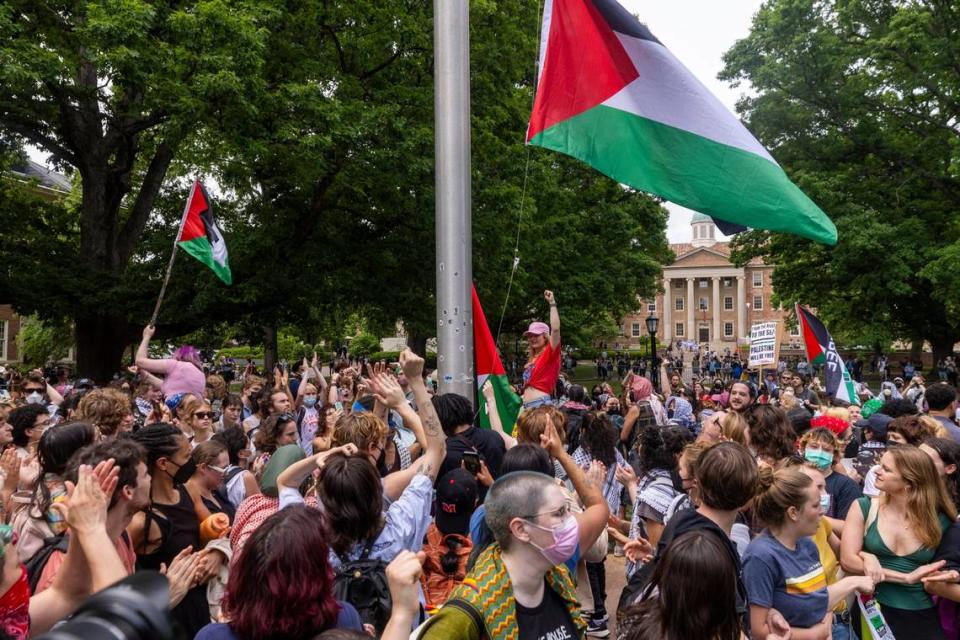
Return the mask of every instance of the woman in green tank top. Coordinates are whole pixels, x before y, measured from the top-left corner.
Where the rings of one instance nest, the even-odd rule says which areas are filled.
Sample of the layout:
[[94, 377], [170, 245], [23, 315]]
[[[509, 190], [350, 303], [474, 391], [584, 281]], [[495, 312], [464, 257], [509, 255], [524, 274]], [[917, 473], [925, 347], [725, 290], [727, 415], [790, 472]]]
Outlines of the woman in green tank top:
[[841, 564], [848, 574], [872, 575], [877, 583], [876, 596], [886, 621], [897, 638], [922, 638], [929, 640], [944, 638], [933, 602], [923, 589], [922, 578], [938, 570], [944, 562], [932, 562], [937, 547], [944, 532], [956, 518], [956, 510], [932, 461], [924, 452], [914, 447], [895, 447], [887, 450], [882, 457], [877, 475], [877, 487], [884, 493], [873, 502], [868, 498], [861, 498], [848, 513], [841, 542]]

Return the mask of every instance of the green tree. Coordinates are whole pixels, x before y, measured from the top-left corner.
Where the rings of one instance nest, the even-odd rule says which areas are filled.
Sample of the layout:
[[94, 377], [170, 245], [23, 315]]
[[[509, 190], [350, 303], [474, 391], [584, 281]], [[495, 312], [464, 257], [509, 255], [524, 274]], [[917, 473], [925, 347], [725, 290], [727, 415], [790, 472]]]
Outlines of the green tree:
[[738, 260], [760, 255], [776, 266], [772, 281], [781, 301], [811, 304], [841, 337], [880, 343], [896, 337], [931, 343], [936, 358], [946, 355], [960, 336], [957, 258], [960, 254], [960, 181], [958, 177], [960, 141], [960, 7], [956, 3], [856, 0], [840, 3], [805, 0], [772, 0], [755, 15], [750, 34], [726, 53], [723, 78], [735, 82], [748, 79], [757, 93], [740, 101], [738, 111], [803, 189], [828, 212], [838, 226], [839, 242], [835, 247], [825, 247], [790, 236], [753, 231], [736, 239]]
[[50, 154], [54, 164], [75, 170], [82, 180], [82, 195], [76, 219], [65, 227], [45, 226], [38, 231], [55, 238], [73, 273], [69, 279], [52, 278], [43, 262], [34, 270], [19, 269], [20, 283], [3, 291], [18, 310], [47, 317], [69, 315], [75, 320], [79, 372], [105, 381], [117, 367], [131, 330], [119, 283], [132, 259], [174, 156], [203, 122], [251, 111], [248, 96], [258, 94], [263, 48], [271, 18], [278, 14], [269, 3], [256, 1], [193, 0], [188, 2], [166, 2], [159, 0], [124, 0], [49, 2], [0, 0], [0, 136], [36, 146]]
[[66, 358], [73, 344], [72, 331], [70, 324], [62, 319], [58, 322], [54, 321], [41, 321], [35, 316], [22, 317], [17, 339], [19, 353], [22, 363], [30, 368], [45, 367], [49, 362]]

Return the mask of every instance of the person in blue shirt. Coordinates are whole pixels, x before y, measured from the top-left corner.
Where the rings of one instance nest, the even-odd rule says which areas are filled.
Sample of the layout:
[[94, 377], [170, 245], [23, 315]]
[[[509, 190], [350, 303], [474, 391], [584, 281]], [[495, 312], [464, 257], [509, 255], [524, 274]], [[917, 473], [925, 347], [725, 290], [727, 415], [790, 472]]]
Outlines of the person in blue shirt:
[[754, 639], [764, 639], [769, 635], [768, 616], [770, 608], [779, 611], [790, 625], [792, 639], [805, 640], [829, 636], [832, 625], [832, 609], [855, 590], [865, 593], [873, 593], [874, 580], [867, 576], [850, 576], [828, 586], [817, 548], [811, 537], [816, 533], [823, 512], [820, 494], [810, 476], [795, 468], [775, 471], [764, 465], [760, 469], [760, 490], [753, 502], [754, 513], [768, 528], [750, 543], [743, 557], [743, 574], [750, 611], [751, 632]]

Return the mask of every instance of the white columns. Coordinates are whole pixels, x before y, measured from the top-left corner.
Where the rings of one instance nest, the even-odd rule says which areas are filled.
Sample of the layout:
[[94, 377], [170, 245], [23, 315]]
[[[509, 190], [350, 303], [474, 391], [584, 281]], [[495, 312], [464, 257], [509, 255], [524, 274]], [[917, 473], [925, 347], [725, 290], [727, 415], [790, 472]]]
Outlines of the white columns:
[[662, 340], [665, 344], [669, 344], [672, 339], [672, 331], [673, 327], [671, 317], [673, 306], [673, 298], [671, 290], [671, 281], [669, 277], [664, 277], [663, 282], [664, 289], [663, 300], [663, 309], [661, 314], [662, 324]]
[[695, 323], [695, 306], [694, 302], [695, 286], [695, 278], [687, 278], [687, 302], [686, 306], [687, 312], [687, 319], [685, 336], [685, 340], [696, 340], [695, 334], [696, 330]]
[[737, 333], [736, 338], [739, 339], [746, 336], [745, 319], [746, 300], [745, 285], [745, 276], [737, 276], [737, 299], [736, 303], [737, 315]]
[[716, 343], [721, 339], [721, 329], [720, 315], [721, 311], [720, 300], [720, 290], [721, 278], [716, 276], [712, 278], [712, 312], [713, 316], [711, 342]]

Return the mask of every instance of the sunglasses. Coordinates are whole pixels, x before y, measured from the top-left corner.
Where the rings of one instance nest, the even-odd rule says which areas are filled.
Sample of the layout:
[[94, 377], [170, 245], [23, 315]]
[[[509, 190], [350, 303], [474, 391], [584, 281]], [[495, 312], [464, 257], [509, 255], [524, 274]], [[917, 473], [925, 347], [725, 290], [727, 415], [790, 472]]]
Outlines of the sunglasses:
[[215, 412], [211, 411], [210, 412], [198, 411], [193, 414], [194, 418], [205, 419], [212, 419], [216, 416]]

